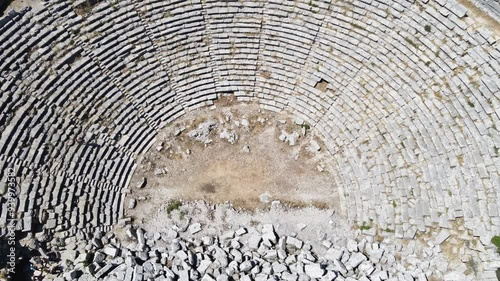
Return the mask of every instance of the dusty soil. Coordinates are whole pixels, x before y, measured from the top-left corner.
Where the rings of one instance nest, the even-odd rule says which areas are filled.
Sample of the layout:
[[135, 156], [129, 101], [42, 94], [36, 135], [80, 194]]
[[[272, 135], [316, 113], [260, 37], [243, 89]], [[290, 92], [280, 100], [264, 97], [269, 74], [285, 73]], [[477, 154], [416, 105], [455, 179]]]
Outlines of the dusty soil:
[[492, 31], [497, 34], [500, 32], [500, 23], [486, 13], [481, 10], [470, 0], [457, 0], [457, 2], [463, 6], [468, 9], [468, 17], [472, 19], [470, 23], [479, 27], [483, 25]]
[[[175, 199], [190, 201], [195, 200], [204, 200], [210, 203], [222, 203], [229, 202], [236, 208], [251, 210], [269, 208], [271, 201], [278, 200], [283, 204], [293, 207], [301, 207], [314, 206], [322, 209], [331, 208], [340, 211], [339, 195], [335, 183], [336, 174], [330, 163], [331, 159], [322, 142], [313, 129], [306, 125], [300, 126], [294, 123], [294, 119], [290, 116], [262, 111], [254, 104], [242, 104], [232, 105], [230, 101], [222, 101], [214, 107], [194, 111], [187, 114], [160, 133], [156, 142], [140, 160], [131, 182], [131, 191], [124, 202], [127, 215], [139, 220], [147, 221], [166, 203]], [[189, 132], [208, 120], [217, 120], [217, 126], [209, 135], [211, 142], [206, 144], [194, 140], [189, 137]], [[284, 129], [287, 133], [298, 132], [300, 136], [295, 146], [291, 146], [278, 138]], [[238, 138], [234, 144], [220, 138], [220, 133], [225, 130], [237, 132]], [[135, 209], [127, 209], [129, 198], [139, 199]], [[320, 151], [310, 149], [312, 139], [321, 146]], [[144, 176], [147, 180], [147, 185], [143, 188], [138, 188], [137, 183], [141, 182]], [[261, 194], [267, 194], [268, 200], [259, 200]], [[243, 120], [248, 120], [249, 126], [242, 126]], [[164, 174], [158, 175], [158, 169], [166, 170]], [[251, 150], [243, 149], [246, 145]], [[184, 129], [178, 136], [180, 129]]]

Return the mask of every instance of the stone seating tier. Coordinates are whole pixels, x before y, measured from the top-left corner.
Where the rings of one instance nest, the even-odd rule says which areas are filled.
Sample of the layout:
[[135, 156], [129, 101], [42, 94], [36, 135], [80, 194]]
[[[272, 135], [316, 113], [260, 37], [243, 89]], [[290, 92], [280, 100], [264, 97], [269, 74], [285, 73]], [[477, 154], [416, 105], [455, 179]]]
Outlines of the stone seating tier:
[[[278, 112], [284, 110], [300, 116], [321, 133], [337, 167], [331, 174], [341, 191], [343, 208], [350, 221], [372, 222], [383, 229], [393, 229], [396, 236], [408, 238], [434, 224], [449, 228], [451, 221], [463, 217], [465, 226], [481, 237], [489, 236], [500, 227], [498, 196], [499, 144], [500, 112], [499, 88], [500, 53], [494, 33], [467, 16], [467, 9], [453, 1], [356, 1], [351, 3], [335, 1], [140, 1], [100, 2], [87, 11], [76, 10], [71, 0], [48, 1], [42, 10], [34, 14], [27, 10], [7, 14], [0, 22], [0, 80], [2, 95], [0, 99], [0, 179], [5, 180], [5, 167], [16, 167], [20, 189], [20, 231], [31, 231], [34, 222], [43, 222], [47, 231], [82, 235], [96, 228], [106, 228], [117, 222], [123, 212], [121, 191], [126, 188], [135, 168], [135, 159], [152, 145], [159, 130], [189, 110], [209, 105], [222, 94], [233, 92], [241, 101], [257, 101], [266, 109]], [[5, 210], [0, 207], [0, 224], [5, 225]]]

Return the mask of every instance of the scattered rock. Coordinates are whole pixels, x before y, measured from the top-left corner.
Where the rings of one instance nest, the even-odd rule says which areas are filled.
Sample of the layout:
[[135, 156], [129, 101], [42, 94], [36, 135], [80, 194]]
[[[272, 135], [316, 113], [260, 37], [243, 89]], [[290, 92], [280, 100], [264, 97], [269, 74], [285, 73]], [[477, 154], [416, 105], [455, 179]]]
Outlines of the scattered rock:
[[248, 245], [250, 249], [254, 249], [254, 250], [258, 249], [261, 241], [262, 241], [262, 237], [261, 236], [253, 235], [249, 237], [248, 244]]
[[302, 223], [298, 223], [297, 225], [297, 229], [300, 231], [306, 228], [308, 226], [306, 224]]
[[300, 117], [296, 117], [295, 119], [294, 117], [294, 123], [300, 126], [303, 125], [304, 125], [305, 121], [301, 118]]
[[[202, 231], [201, 223], [187, 223], [185, 232], [181, 238], [175, 230], [167, 229], [163, 232], [146, 233], [142, 228], [127, 227], [126, 233], [133, 241], [127, 244], [121, 244], [111, 235], [101, 232], [96, 232], [92, 241], [93, 247], [78, 255], [74, 262], [78, 266], [65, 272], [63, 276], [72, 280], [84, 272], [92, 273], [95, 279], [100, 278], [119, 279], [130, 273], [141, 280], [147, 280], [148, 276], [155, 279], [168, 280], [231, 280], [229, 276], [241, 280], [267, 280], [270, 275], [280, 276], [278, 280], [336, 280], [340, 276], [345, 280], [396, 280], [399, 276], [405, 280], [425, 280], [425, 272], [439, 273], [442, 280], [473, 280], [463, 273], [468, 269], [456, 267], [453, 272], [446, 273], [451, 266], [443, 257], [435, 257], [427, 262], [423, 262], [414, 255], [405, 255], [404, 253], [417, 253], [414, 249], [416, 242], [412, 241], [404, 248], [397, 248], [390, 242], [386, 244], [374, 241], [368, 237], [357, 242], [351, 238], [347, 240], [345, 246], [337, 244], [338, 240], [333, 238], [323, 241], [322, 245], [328, 250], [322, 255], [318, 255], [310, 244], [298, 239], [295, 234], [279, 237], [274, 224], [264, 224], [257, 227], [241, 227], [235, 230], [229, 230], [218, 236], [205, 235], [200, 238], [188, 237]], [[403, 261], [413, 266], [411, 271], [407, 271], [395, 258], [396, 252], [401, 252]], [[450, 235], [447, 231], [439, 234], [435, 241], [445, 241]], [[297, 230], [304, 230], [308, 225], [304, 223], [296, 223]], [[161, 239], [167, 246], [154, 246]], [[434, 246], [429, 253], [435, 255], [434, 250], [440, 246]], [[172, 263], [172, 269], [166, 267], [167, 263]], [[91, 265], [85, 265], [91, 260]]]
[[242, 148], [242, 151], [246, 153], [250, 153], [250, 149], [248, 145], [244, 145]]
[[160, 152], [163, 148], [163, 142], [162, 142], [155, 147], [156, 151]]
[[200, 223], [193, 223], [195, 224], [191, 224], [188, 228], [188, 231], [192, 234], [194, 234], [199, 232], [203, 229], [202, 228]]
[[228, 130], [224, 128], [222, 133], [220, 134], [220, 138], [222, 139], [226, 139], [229, 143], [233, 144], [237, 141], [238, 137], [238, 135], [233, 131], [228, 131]]
[[283, 129], [279, 137], [279, 139], [280, 141], [285, 142], [287, 139], [287, 135], [288, 135]]
[[301, 249], [303, 245], [303, 241], [300, 240], [291, 236], [287, 236], [286, 241], [287, 244], [291, 245], [297, 249]]
[[119, 251], [118, 249], [113, 246], [110, 245], [106, 245], [103, 250], [104, 253], [109, 256], [113, 258], [114, 258], [118, 255]]
[[297, 139], [301, 136], [296, 132], [295, 131], [289, 134], [286, 131], [282, 130], [282, 132], [279, 137], [279, 141], [280, 140], [283, 142], [288, 142], [290, 146], [292, 146], [296, 145]]
[[290, 146], [294, 146], [295, 145], [297, 140], [300, 136], [297, 132], [294, 131], [293, 133], [288, 135], [287, 138], [287, 140]]
[[320, 264], [306, 264], [305, 267], [305, 272], [309, 277], [314, 278], [321, 278], [324, 274], [325, 276], [325, 271], [321, 266]]
[[165, 174], [166, 174], [166, 170], [163, 168], [157, 168], [154, 170], [154, 174], [155, 176], [159, 176]]
[[268, 204], [271, 200], [271, 194], [268, 192], [267, 192], [260, 194], [259, 197], [260, 202]]
[[135, 208], [136, 207], [136, 203], [137, 203], [135, 199], [129, 199], [128, 208], [131, 209]]
[[175, 129], [173, 133], [174, 136], [178, 136], [186, 129], [183, 127], [179, 127], [175, 128]]
[[64, 273], [63, 276], [64, 280], [72, 280], [76, 279], [79, 275], [79, 271], [77, 270], [71, 270], [71, 271]]
[[147, 179], [146, 177], [142, 177], [142, 179], [137, 183], [136, 187], [139, 188], [144, 188], [147, 184]]
[[252, 261], [246, 261], [242, 263], [241, 263], [239, 267], [240, 272], [246, 272], [250, 271], [253, 267], [254, 265]]
[[349, 266], [352, 268], [357, 268], [362, 262], [367, 260], [366, 256], [364, 254], [357, 252], [356, 252], [352, 254], [349, 259]]
[[246, 119], [242, 119], [241, 121], [241, 125], [245, 127], [248, 127], [250, 124], [248, 120]]
[[212, 120], [209, 120], [200, 124], [199, 124], [197, 128], [193, 130], [188, 133], [188, 137], [196, 141], [206, 144], [212, 142], [209, 138], [210, 132], [217, 127], [217, 122]]
[[448, 231], [443, 229], [437, 236], [435, 242], [438, 245], [442, 244], [450, 235]]
[[320, 146], [315, 140], [311, 140], [310, 142], [309, 149], [310, 151], [315, 152], [320, 151], [321, 147]]
[[346, 246], [348, 251], [351, 252], [356, 252], [360, 249], [358, 249], [358, 245], [356, 241], [352, 239], [348, 239], [347, 242], [347, 246]]

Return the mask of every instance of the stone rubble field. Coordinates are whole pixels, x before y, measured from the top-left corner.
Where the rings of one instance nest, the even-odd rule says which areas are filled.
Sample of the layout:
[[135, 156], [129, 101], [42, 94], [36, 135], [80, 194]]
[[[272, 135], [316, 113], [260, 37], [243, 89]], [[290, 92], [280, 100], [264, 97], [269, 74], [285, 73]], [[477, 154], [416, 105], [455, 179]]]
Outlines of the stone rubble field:
[[[155, 221], [143, 226], [128, 225], [113, 232], [96, 232], [90, 241], [67, 238], [62, 256], [68, 267], [63, 277], [59, 277], [54, 280], [92, 280], [96, 279], [109, 280], [289, 280], [360, 280], [364, 281], [377, 280], [476, 280], [474, 276], [477, 265], [467, 263], [457, 266], [457, 261], [450, 263], [443, 252], [444, 245], [454, 232], [443, 231], [431, 239], [401, 241], [387, 236], [381, 241], [358, 230], [346, 229], [342, 218], [335, 215], [333, 211], [312, 208], [292, 210], [276, 204], [269, 210], [254, 214], [236, 211], [228, 205], [208, 205], [203, 202], [191, 202], [168, 214], [163, 210], [159, 211]], [[462, 249], [460, 253], [453, 253], [465, 261], [472, 258]], [[213, 212], [215, 219], [197, 221], [197, 217], [207, 218], [206, 212]], [[179, 219], [180, 212], [185, 212], [187, 218]]]

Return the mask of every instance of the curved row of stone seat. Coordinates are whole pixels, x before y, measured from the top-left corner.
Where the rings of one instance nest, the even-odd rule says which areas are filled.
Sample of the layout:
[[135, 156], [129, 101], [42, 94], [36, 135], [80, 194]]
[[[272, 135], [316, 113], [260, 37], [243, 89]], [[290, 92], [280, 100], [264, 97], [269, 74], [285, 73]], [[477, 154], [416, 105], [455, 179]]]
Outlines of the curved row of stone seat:
[[[293, 96], [293, 92], [295, 85], [299, 78], [300, 69], [305, 63], [309, 55], [310, 49], [315, 39], [320, 26], [321, 26], [323, 16], [318, 13], [319, 8], [303, 3], [284, 2], [276, 1], [270, 1], [264, 6], [263, 15], [265, 20], [262, 25], [260, 37], [260, 47], [257, 65], [259, 70], [257, 75], [256, 90], [256, 95], [260, 100], [260, 102], [274, 108], [283, 109], [288, 106], [288, 97]], [[307, 109], [307, 104], [297, 104], [293, 103], [289, 106], [296, 108], [302, 106]]]
[[[121, 104], [118, 111], [113, 112], [118, 115], [106, 117], [107, 122], [113, 122], [116, 127], [112, 135], [120, 140], [118, 145], [125, 148], [135, 154], [139, 153], [145, 150], [154, 138], [155, 128], [166, 122], [170, 107], [159, 108], [158, 101], [172, 100], [172, 96], [165, 87], [168, 83], [160, 73], [155, 73], [159, 65], [158, 60], [151, 60], [151, 55], [148, 53], [151, 49], [146, 38], [139, 34], [145, 29], [136, 24], [139, 19], [133, 12], [129, 12], [133, 7], [124, 5], [119, 7], [105, 4], [95, 8], [104, 16], [96, 16], [97, 13], [82, 22], [81, 32], [77, 35], [81, 39], [85, 55], [92, 58], [92, 62], [96, 63], [104, 75], [111, 78], [114, 87], [109, 87], [114, 91], [113, 102], [106, 101], [108, 106], [112, 106], [114, 101]], [[102, 25], [102, 19], [108, 14], [114, 15], [113, 10], [122, 10], [116, 13], [120, 21], [131, 16], [130, 29], [119, 29], [124, 34], [117, 40], [118, 32], [113, 29], [108, 30], [110, 25]], [[139, 44], [137, 48], [129, 48], [128, 44]], [[142, 95], [136, 95], [140, 90], [146, 90]], [[99, 26], [95, 32], [90, 32], [95, 26]], [[135, 124], [134, 126], [124, 126], [121, 124]], [[117, 19], [113, 18], [105, 20], [112, 22]], [[116, 59], [116, 54], [121, 59]]]
[[[366, 124], [373, 124], [379, 130], [386, 134], [384, 127], [378, 128], [380, 121], [387, 117], [391, 112], [384, 110], [386, 106], [393, 103], [403, 107], [409, 99], [403, 102], [401, 98], [405, 99], [404, 93], [400, 95], [387, 95], [382, 102], [378, 100], [380, 93], [390, 93], [395, 89], [386, 89], [382, 92], [376, 88], [386, 85], [400, 85], [406, 83], [405, 79], [395, 83], [391, 80], [399, 75], [395, 73], [382, 77], [376, 77], [375, 73], [382, 73], [374, 71], [379, 63], [369, 51], [374, 50], [384, 50], [384, 46], [369, 47], [380, 41], [375, 34], [376, 29], [372, 25], [364, 24], [370, 20], [361, 21], [363, 15], [358, 12], [353, 12], [347, 16], [338, 16], [325, 26], [324, 35], [319, 36], [320, 46], [314, 52], [313, 56], [323, 64], [319, 69], [319, 76], [328, 81], [333, 81], [333, 86], [329, 86], [330, 92], [335, 98], [335, 102], [326, 117], [328, 121], [322, 127], [336, 127], [333, 135], [348, 134], [348, 136], [336, 139], [338, 148], [333, 151], [343, 150], [345, 146], [350, 146], [360, 149], [365, 153], [370, 151], [364, 143], [370, 141], [374, 134], [363, 136], [362, 128], [366, 128]], [[352, 202], [350, 209], [363, 208], [363, 212], [358, 212], [367, 216], [359, 218], [354, 218], [368, 221], [368, 217], [374, 216], [374, 209], [379, 207], [369, 199], [378, 194], [371, 191], [370, 185], [376, 186], [376, 181], [362, 176], [367, 173], [367, 169], [361, 169], [347, 181], [358, 187], [348, 192], [357, 198], [345, 201]], [[378, 11], [374, 9], [372, 15], [383, 16], [385, 12]], [[343, 5], [334, 9], [339, 12], [347, 10]], [[351, 112], [351, 119], [343, 116], [346, 111]], [[389, 27], [393, 27], [389, 22], [381, 20]], [[345, 124], [349, 124], [349, 131], [345, 132]], [[359, 151], [349, 156], [355, 156], [361, 152]], [[344, 163], [340, 166], [351, 165], [350, 163]], [[356, 1], [355, 5], [365, 5]], [[355, 166], [361, 164], [357, 159]], [[370, 183], [362, 183], [363, 179]], [[360, 116], [366, 112], [366, 117]], [[401, 61], [396, 56], [397, 62]], [[391, 100], [397, 96], [397, 100]], [[328, 62], [333, 60], [333, 64]], [[351, 146], [350, 142], [355, 142]], [[381, 51], [385, 54], [389, 53]]]
[[[48, 87], [44, 87], [43, 90], [49, 92], [45, 95], [47, 95], [52, 92], [51, 91], [50, 87], [46, 86]], [[46, 115], [46, 112], [43, 112], [43, 111], [39, 113], [39, 116], [43, 116], [45, 118], [51, 115]], [[52, 79], [54, 84], [57, 86], [61, 86], [64, 90], [65, 89], [64, 86], [60, 85], [56, 85], [57, 83], [58, 82], [54, 80], [56, 79]], [[18, 142], [16, 138], [14, 138], [12, 143], [15, 144], [19, 143]], [[49, 96], [48, 99], [49, 102], [54, 100]], [[33, 106], [33, 108], [42, 108], [39, 106]], [[65, 106], [68, 107], [67, 103], [66, 105], [61, 104], [61, 107]], [[86, 113], [82, 113], [83, 116], [87, 115]], [[38, 121], [32, 123], [38, 123], [39, 119]], [[51, 78], [47, 76], [48, 80], [49, 79]], [[64, 120], [62, 117], [60, 120]], [[67, 79], [70, 81], [71, 81], [71, 79]], [[51, 104], [55, 104], [54, 103], [51, 103]], [[43, 62], [43, 61], [44, 60], [40, 61]], [[58, 104], [59, 103], [55, 103], [56, 104]], [[49, 122], [52, 123], [54, 122]], [[41, 65], [43, 65], [42, 63]], [[51, 84], [50, 82], [49, 84]], [[59, 95], [58, 97], [60, 97]], [[78, 111], [77, 113], [79, 113]]]
[[[358, 204], [362, 202], [367, 202], [366, 206], [368, 206], [368, 208], [364, 209], [365, 211], [358, 213], [370, 214], [372, 214], [367, 217], [361, 219], [367, 219], [374, 215], [373, 208], [371, 211], [369, 207], [370, 206], [377, 206], [377, 204], [372, 204], [374, 200], [366, 200], [367, 198], [371, 198], [373, 195], [378, 193], [379, 192], [372, 193], [374, 192], [368, 192], [370, 193], [366, 194], [366, 198], [359, 198], [359, 195], [364, 193], [358, 192], [362, 190], [361, 189], [361, 188], [357, 190], [355, 188], [352, 193], [354, 193], [358, 198], [358, 200], [353, 200], [353, 202], [357, 202]], [[338, 111], [331, 110], [334, 112], [339, 112], [339, 116], [335, 116], [331, 118], [330, 122], [335, 122], [335, 120], [342, 120], [341, 112], [359, 112], [359, 109], [353, 108], [346, 108], [346, 109]], [[332, 46], [336, 42], [342, 42], [342, 40], [339, 41], [339, 37], [337, 39], [335, 35], [329, 35], [331, 36], [326, 36], [326, 38], [332, 38], [331, 42], [328, 43], [330, 44], [325, 44], [325, 46], [329, 46], [328, 45]], [[344, 96], [353, 96], [358, 95], [363, 92], [366, 91], [361, 88], [359, 88]], [[362, 99], [366, 101], [364, 106], [368, 106], [368, 104], [375, 104], [378, 102], [372, 100], [368, 101], [365, 97], [361, 96], [359, 97], [359, 101], [362, 101], [361, 97]], [[351, 179], [352, 180], [363, 178], [362, 174], [367, 172], [366, 169], [365, 171], [361, 171], [361, 173]], [[351, 136], [349, 137], [345, 137], [344, 140], [349, 141], [351, 141], [359, 137], [355, 136]], [[409, 101], [405, 101], [403, 105], [401, 100], [395, 100], [394, 103], [397, 104], [401, 104], [401, 106], [404, 106]], [[337, 129], [335, 134], [339, 133], [342, 128], [342, 127], [346, 128], [345, 122], [340, 122], [342, 123], [341, 127], [340, 125], [338, 131]], [[356, 48], [354, 47], [359, 47], [359, 45], [355, 45], [351, 46], [348, 45], [346, 49], [347, 50], [352, 50]], [[330, 79], [340, 79], [345, 81], [345, 78], [339, 77], [338, 73], [334, 74], [337, 78], [330, 77]], [[401, 136], [395, 136], [394, 141], [388, 143], [398, 144], [398, 138]], [[342, 166], [352, 166], [348, 163], [345, 162], [338, 166], [344, 167]], [[376, 124], [376, 120], [380, 120], [383, 115], [381, 116], [377, 116], [377, 118], [373, 120], [374, 124]], [[319, 59], [319, 61], [328, 61], [328, 57], [324, 57]], [[419, 104], [416, 108], [426, 107], [428, 105], [424, 104]], [[392, 83], [386, 79], [385, 84], [388, 85], [393, 85], [393, 83]], [[353, 101], [352, 100], [348, 100], [345, 104], [352, 105]], [[359, 148], [363, 146], [362, 145], [358, 143], [357, 145], [353, 145], [353, 147]], [[432, 113], [440, 112], [436, 110], [437, 111], [431, 112], [428, 113], [437, 117], [440, 117]], [[370, 76], [370, 78], [364, 81], [364, 82], [369, 83], [369, 81], [373, 81], [373, 80]], [[354, 205], [350, 207], [356, 210], [356, 209], [359, 205], [354, 204]], [[488, 219], [489, 214], [487, 214], [481, 219]], [[350, 126], [353, 126], [352, 121], [352, 120], [345, 121], [349, 122]], [[341, 144], [337, 146], [341, 146], [339, 147], [345, 146], [345, 143], [341, 143]], [[381, 73], [379, 72], [369, 71], [371, 72], [366, 72], [369, 73]], [[392, 90], [390, 89], [387, 90], [383, 92], [385, 93], [389, 92]], [[345, 52], [344, 57], [348, 57], [350, 56], [346, 53]], [[394, 130], [386, 130], [389, 132], [394, 132]], [[461, 204], [458, 204], [454, 203], [454, 206], [458, 206]], [[391, 49], [397, 49], [396, 45]], [[399, 75], [393, 75], [395, 76], [390, 75], [393, 77], [397, 77]], [[340, 96], [339, 99], [343, 99], [343, 96]], [[407, 88], [407, 90], [412, 90], [411, 88]], [[437, 198], [441, 198], [445, 196], [440, 196]], [[401, 78], [405, 79], [401, 81], [405, 81], [408, 79]], [[425, 138], [421, 141], [425, 142]], [[440, 108], [444, 107], [441, 104]], [[460, 214], [460, 211], [455, 214]], [[370, 179], [370, 180], [373, 184], [372, 179]], [[410, 58], [406, 59], [410, 61]], [[335, 90], [335, 87], [331, 89]], [[347, 89], [341, 89], [344, 91]], [[424, 115], [427, 117], [430, 115]], [[438, 128], [434, 128], [437, 130], [438, 132]], [[370, 138], [369, 138], [365, 140], [370, 140]], [[436, 152], [436, 149], [432, 150]], [[357, 153], [353, 153], [354, 156]], [[480, 165], [480, 162], [476, 164]], [[474, 127], [473, 123], [471, 126]], [[399, 90], [398, 88], [394, 90]], [[402, 93], [404, 98], [404, 93]], [[433, 125], [431, 124], [427, 123], [429, 124], [427, 125]], [[451, 206], [446, 206], [449, 207], [453, 207]], [[338, 49], [340, 48], [336, 48], [334, 49]], [[398, 97], [399, 99], [402, 97]], [[420, 211], [421, 213], [421, 209], [420, 207]], [[374, 41], [372, 44], [375, 43]], [[359, 140], [362, 141], [363, 139]], [[349, 173], [346, 174], [350, 175]], [[357, 183], [360, 185], [362, 184]], [[417, 96], [417, 94], [414, 95]], [[433, 108], [436, 109], [436, 107]], [[387, 200], [387, 198], [384, 199]], [[435, 197], [434, 200], [436, 200]], [[348, 23], [343, 23], [346, 24]], [[378, 49], [381, 47], [377, 48]], [[326, 51], [328, 50], [323, 50]], [[358, 74], [359, 76], [359, 71]], [[400, 134], [403, 135], [405, 134]], [[428, 157], [431, 158], [433, 157]], [[494, 196], [493, 199], [494, 201]], [[348, 201], [350, 200], [345, 200]], [[385, 204], [388, 205], [390, 204]]]
[[474, 0], [473, 2], [475, 6], [476, 6], [481, 10], [486, 13], [498, 22], [500, 22], [500, 2], [496, 1], [482, 0]]
[[171, 79], [171, 87], [176, 92], [179, 103], [185, 107], [189, 107], [199, 103], [205, 104], [215, 98], [215, 83], [207, 41], [207, 36], [201, 1], [175, 1], [171, 2], [159, 1], [141, 1], [136, 4], [137, 10], [145, 22], [153, 41], [160, 53], [158, 55], [167, 68]]
[[[117, 183], [116, 180], [119, 179], [125, 179], [127, 175], [123, 175], [123, 177], [122, 178], [122, 172], [126, 170], [130, 173], [130, 168], [127, 169], [127, 165], [123, 166], [124, 165], [115, 165], [113, 171], [109, 171], [110, 175], [109, 174], [110, 178], [115, 180], [115, 184]], [[76, 81], [71, 79], [67, 80], [70, 81], [74, 83], [74, 85], [78, 85], [80, 87], [84, 88], [86, 80], [85, 79], [91, 78], [84, 75], [86, 74], [84, 74], [81, 79]], [[92, 104], [87, 105], [80, 100], [78, 100], [79, 107], [82, 108], [92, 109], [93, 108]], [[141, 143], [142, 142], [135, 139], [129, 139], [130, 143], [136, 146], [140, 145]], [[53, 81], [49, 82], [51, 83], [45, 83], [43, 89], [44, 90], [48, 90], [50, 86], [57, 83]], [[73, 156], [78, 154], [76, 153], [70, 153], [68, 158], [66, 157], [68, 161], [72, 160], [78, 157]], [[123, 168], [121, 172], [121, 173], [115, 173], [117, 169], [115, 168], [118, 167]], [[154, 138], [154, 134], [150, 133], [146, 134], [145, 135], [150, 138]], [[93, 177], [99, 179], [99, 176], [98, 176], [93, 173], [88, 174]], [[111, 202], [114, 202], [114, 205], [121, 205], [117, 203], [120, 200], [111, 200]], [[71, 92], [79, 92], [79, 89], [68, 89]], [[86, 155], [79, 155], [82, 156], [80, 159], [87, 159], [89, 158], [84, 156]], [[103, 172], [108, 173], [106, 170], [113, 168], [113, 164]], [[74, 161], [69, 168], [75, 168]], [[100, 156], [105, 159], [109, 158], [109, 155], [107, 158], [104, 154]], [[60, 104], [62, 107], [62, 103], [66, 102], [64, 100], [60, 103], [56, 103], [56, 104]], [[119, 183], [123, 186], [124, 184], [123, 180]], [[64, 78], [73, 78], [69, 75], [66, 75], [68, 76]], [[104, 164], [100, 167], [105, 167], [110, 165], [105, 165]], [[94, 73], [99, 71], [91, 71], [91, 73]], [[71, 152], [75, 152], [76, 151], [74, 148]], [[94, 101], [94, 103], [99, 103], [99, 101]], [[67, 164], [66, 166], [62, 166], [65, 168], [68, 168]], [[85, 165], [82, 165], [78, 167], [85, 167]], [[116, 210], [112, 214], [117, 214]], [[76, 69], [77, 72], [81, 69]], [[67, 88], [63, 88], [62, 87], [63, 91]], [[126, 123], [133, 123], [131, 122], [123, 122]], [[105, 204], [109, 206], [112, 204]], [[109, 213], [107, 210], [105, 214]], [[106, 223], [111, 223], [108, 221], [106, 221]], [[94, 226], [95, 226], [100, 224], [94, 224]], [[64, 86], [62, 85], [56, 85], [58, 86]], [[138, 130], [132, 130], [135, 132]], [[94, 165], [99, 163], [93, 163]], [[94, 96], [99, 96], [98, 94]], [[132, 163], [128, 163], [126, 164], [131, 164]], [[49, 80], [53, 80], [55, 79], [51, 79]], [[93, 160], [95, 159], [91, 159], [89, 160]], [[114, 175], [117, 174], [118, 176]], [[60, 87], [58, 88], [61, 89]], [[76, 116], [79, 117], [81, 116]], [[94, 166], [95, 167], [98, 165]]]
[[[3, 158], [1, 165], [5, 172], [9, 166], [15, 170], [19, 180], [15, 185], [19, 192], [16, 199], [18, 200], [17, 213], [21, 215], [22, 220], [18, 221], [17, 230], [31, 232], [38, 228], [38, 224], [31, 225], [35, 222], [43, 222], [46, 229], [54, 229], [59, 232], [66, 230], [81, 228], [93, 228], [106, 225], [110, 226], [116, 222], [119, 212], [121, 202], [117, 196], [119, 192], [110, 185], [98, 184], [93, 181], [81, 181], [69, 178], [65, 172], [59, 172], [52, 174], [48, 171], [41, 171], [29, 168], [30, 163], [13, 158]], [[0, 207], [0, 223], [5, 226], [7, 218], [7, 210]]]
[[[89, 151], [95, 150], [96, 147], [88, 145], [66, 146], [63, 142], [69, 138], [64, 134], [57, 133], [57, 127], [61, 126], [62, 131], [71, 130], [68, 126], [71, 122], [66, 122], [71, 116], [65, 116], [46, 106], [46, 102], [34, 98], [24, 101], [24, 106], [18, 109], [10, 108], [11, 111], [20, 110], [24, 114], [15, 116], [9, 121], [9, 126], [2, 133], [2, 153], [13, 155], [25, 162], [24, 170], [31, 166], [38, 171], [47, 171], [55, 175], [62, 170], [73, 179], [88, 182], [94, 192], [102, 186], [96, 186], [93, 182], [97, 183], [101, 180], [101, 176], [110, 173], [108, 180], [123, 186], [126, 182], [121, 179], [121, 175], [127, 166], [131, 166], [131, 159], [127, 158], [130, 163], [124, 162], [122, 166], [113, 164], [106, 167], [104, 161], [114, 154], [104, 155], [89, 157]], [[120, 203], [113, 192], [113, 197], [100, 197], [92, 196], [93, 200], [82, 199], [84, 203], [97, 209], [94, 214], [103, 213], [102, 218], [90, 221], [92, 227], [115, 223], [119, 208], [113, 210], [110, 206], [119, 207]], [[26, 218], [30, 218], [34, 215], [41, 215], [43, 211], [38, 212], [40, 206], [34, 205], [35, 201], [49, 202], [47, 197], [40, 200], [42, 194], [52, 194], [44, 193], [36, 194], [40, 190], [35, 189], [21, 190], [22, 196], [20, 202], [28, 202], [26, 198], [30, 198], [30, 203], [28, 207], [22, 203], [18, 206], [19, 210], [23, 210]], [[75, 191], [59, 184], [55, 184], [58, 196], [54, 197], [47, 209], [53, 209], [57, 206], [66, 206], [69, 210], [73, 201], [65, 202], [69, 195]], [[56, 79], [51, 79], [50, 75], [40, 74], [41, 79], [47, 77], [45, 81], [53, 80], [49, 83], [44, 83], [42, 87], [50, 93], [50, 86], [57, 83]], [[30, 177], [20, 171], [20, 186], [30, 186]], [[50, 105], [69, 106], [63, 102], [57, 103], [49, 99]], [[52, 157], [45, 151], [48, 145], [53, 148]], [[100, 172], [90, 172], [89, 167], [95, 168], [102, 167]], [[34, 63], [40, 62], [39, 66], [43, 66], [46, 59], [34, 60]], [[67, 225], [61, 216], [60, 222], [63, 229]], [[85, 223], [85, 212], [82, 212], [80, 221]], [[56, 163], [55, 159], [67, 159], [61, 163]], [[31, 96], [40, 96], [35, 92], [43, 92], [35, 90]], [[28, 230], [32, 228], [23, 225], [21, 229]], [[38, 124], [49, 125], [41, 128]], [[79, 81], [68, 79], [74, 83]], [[56, 97], [45, 94], [51, 98]], [[79, 166], [73, 161], [78, 161]], [[30, 222], [31, 219], [22, 221]], [[30, 74], [28, 70], [24, 74]], [[55, 35], [52, 39], [59, 37]], [[39, 126], [35, 130], [34, 126]]]
[[[142, 116], [148, 121], [148, 125], [144, 124], [144, 127], [155, 127], [166, 120], [154, 120], [149, 117], [150, 113], [157, 111], [150, 103], [150, 99], [161, 99], [165, 101], [172, 100], [173, 95], [168, 88], [169, 82], [165, 72], [161, 71], [162, 67], [158, 59], [154, 56], [155, 50], [148, 36], [144, 36], [145, 28], [139, 16], [135, 11], [132, 3], [121, 2], [113, 6], [105, 2], [93, 8], [96, 12], [84, 20], [79, 36], [85, 38], [83, 47], [87, 53], [114, 82], [134, 106], [135, 110], [142, 109]], [[137, 94], [142, 91], [141, 95]]]
[[228, 2], [214, 1], [206, 1], [203, 6], [206, 12], [205, 16], [207, 27], [207, 32], [210, 36], [209, 48], [210, 50], [210, 57], [214, 64], [214, 72], [218, 79], [217, 91], [224, 93], [234, 93], [239, 99], [252, 97], [254, 93], [255, 85], [260, 36], [263, 19], [262, 11], [264, 2], [260, 1]]

